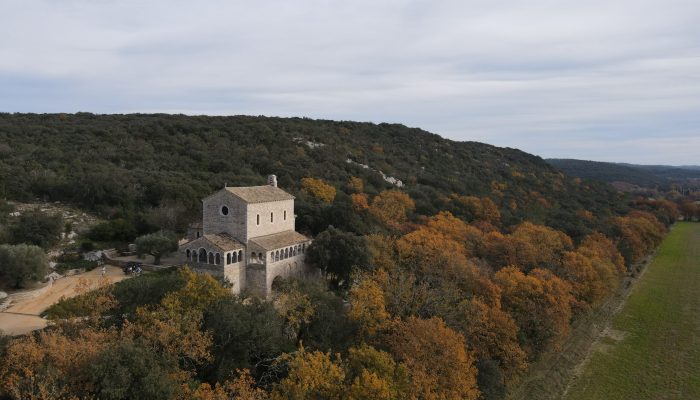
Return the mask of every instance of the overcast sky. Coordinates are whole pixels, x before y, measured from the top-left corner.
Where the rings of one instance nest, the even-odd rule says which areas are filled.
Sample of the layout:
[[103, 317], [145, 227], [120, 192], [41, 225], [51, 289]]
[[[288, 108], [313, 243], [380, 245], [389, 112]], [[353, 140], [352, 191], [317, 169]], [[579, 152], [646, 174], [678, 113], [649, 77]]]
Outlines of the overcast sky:
[[518, 148], [541, 156], [641, 163], [700, 164], [700, 0], [648, 0], [322, 1], [253, 1], [1, 0], [0, 5], [0, 112], [88, 112], [103, 113], [154, 112], [227, 115], [244, 114], [400, 123], [427, 130], [455, 140], [471, 140]]

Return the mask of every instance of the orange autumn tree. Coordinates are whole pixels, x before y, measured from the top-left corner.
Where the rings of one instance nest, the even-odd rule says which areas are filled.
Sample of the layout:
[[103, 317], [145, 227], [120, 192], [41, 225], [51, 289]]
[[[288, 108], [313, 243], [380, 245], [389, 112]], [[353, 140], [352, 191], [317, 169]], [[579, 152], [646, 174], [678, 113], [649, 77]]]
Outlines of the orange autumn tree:
[[89, 367], [109, 344], [116, 332], [112, 330], [87, 328], [74, 330], [69, 334], [60, 329], [42, 331], [36, 334], [16, 338], [10, 341], [6, 349], [0, 368], [0, 391], [16, 399], [43, 399], [47, 400], [73, 397], [77, 395], [86, 396], [93, 392], [89, 371]]
[[524, 222], [517, 226], [512, 234], [504, 235], [498, 231], [490, 232], [484, 236], [484, 245], [480, 253], [495, 267], [502, 267], [510, 265], [517, 266], [526, 271], [539, 267], [552, 269], [561, 264], [563, 254], [573, 248], [573, 243], [570, 237], [564, 233], [545, 226]]
[[376, 218], [381, 223], [387, 227], [393, 229], [398, 230], [402, 229], [408, 218], [409, 213], [415, 209], [415, 202], [405, 193], [398, 190], [388, 190], [382, 192], [373, 199], [369, 209], [370, 214]]
[[625, 216], [612, 218], [611, 222], [618, 241], [618, 248], [625, 259], [627, 266], [641, 261], [651, 249], [655, 248], [661, 241], [665, 232], [665, 227], [651, 214], [647, 212], [634, 211]]
[[301, 190], [324, 202], [328, 203], [332, 203], [335, 198], [336, 194], [336, 190], [333, 186], [328, 184], [322, 180], [315, 178], [308, 177], [301, 180]]
[[595, 233], [585, 237], [574, 253], [569, 252], [565, 254], [564, 260], [559, 270], [558, 275], [572, 282], [574, 294], [579, 301], [583, 301], [590, 305], [597, 305], [617, 288], [625, 271], [623, 258], [612, 241], [600, 233]]
[[524, 266], [528, 269], [540, 267], [552, 268], [560, 264], [564, 253], [573, 248], [573, 243], [571, 238], [563, 232], [542, 225], [538, 225], [528, 222], [524, 222], [519, 225], [510, 236], [515, 240], [529, 246], [532, 252], [528, 254], [517, 264]]
[[455, 217], [450, 212], [444, 211], [428, 219], [426, 227], [442, 234], [462, 244], [464, 247], [468, 256], [472, 256], [476, 255], [477, 249], [481, 247], [483, 243], [483, 233], [477, 228], [467, 224], [463, 221]]
[[523, 373], [527, 368], [527, 356], [518, 343], [518, 327], [512, 317], [498, 307], [486, 303], [479, 296], [465, 301], [460, 306], [461, 314], [460, 329], [465, 336], [467, 342], [479, 360], [496, 360], [506, 380], [511, 381]]
[[461, 244], [446, 236], [429, 228], [422, 227], [417, 230], [407, 234], [397, 240], [396, 245], [399, 259], [402, 265], [408, 266], [422, 275], [454, 276], [460, 274], [467, 263], [467, 256], [464, 248]]
[[476, 382], [477, 371], [474, 365], [474, 355], [466, 349], [466, 345], [463, 336], [446, 326], [442, 319], [436, 317], [429, 319], [421, 319], [414, 317], [409, 317], [404, 320], [397, 320], [393, 322], [390, 331], [383, 339], [383, 343], [395, 359], [405, 364], [410, 372], [412, 383], [412, 397], [429, 400], [437, 399], [454, 400], [472, 400], [480, 397]]
[[490, 198], [486, 197], [481, 198], [474, 196], [460, 196], [456, 197], [453, 197], [455, 207], [459, 210], [458, 214], [463, 215], [470, 221], [482, 221], [497, 225], [499, 224], [501, 216], [499, 208]]
[[350, 195], [353, 210], [357, 212], [361, 212], [367, 210], [369, 207], [368, 198], [367, 194], [363, 193], [354, 193]]
[[550, 271], [537, 268], [526, 275], [516, 267], [507, 267], [498, 271], [494, 276], [494, 281], [502, 290], [502, 308], [515, 319], [522, 336], [521, 345], [531, 358], [549, 349], [558, 347], [568, 335], [571, 316], [571, 305], [573, 298], [570, 293], [571, 287], [569, 283], [557, 277]]

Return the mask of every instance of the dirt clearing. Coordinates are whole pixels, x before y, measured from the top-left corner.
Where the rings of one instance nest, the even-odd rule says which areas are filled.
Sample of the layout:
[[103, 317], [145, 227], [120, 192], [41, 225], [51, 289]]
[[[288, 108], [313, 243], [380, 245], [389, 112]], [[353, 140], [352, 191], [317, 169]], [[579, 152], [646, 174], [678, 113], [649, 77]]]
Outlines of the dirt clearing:
[[[68, 298], [76, 295], [75, 288], [81, 278], [87, 279], [92, 286], [96, 287], [102, 275], [102, 269], [98, 267], [86, 273], [62, 278], [55, 281], [52, 287], [45, 292], [34, 298], [24, 300], [20, 300], [12, 304], [11, 307], [0, 313], [0, 330], [7, 334], [14, 335], [24, 334], [34, 330], [43, 328], [47, 325], [47, 321], [39, 316], [43, 311], [60, 300], [63, 297]], [[113, 283], [127, 278], [119, 267], [107, 266], [105, 276]]]

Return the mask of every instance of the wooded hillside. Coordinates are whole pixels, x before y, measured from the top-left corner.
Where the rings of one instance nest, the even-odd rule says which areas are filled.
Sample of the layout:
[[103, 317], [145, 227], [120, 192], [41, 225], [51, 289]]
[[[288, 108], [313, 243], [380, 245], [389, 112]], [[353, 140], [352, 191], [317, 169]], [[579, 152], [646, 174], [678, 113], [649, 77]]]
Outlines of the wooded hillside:
[[[298, 196], [302, 177], [321, 178], [339, 190], [339, 201], [352, 192], [346, 184], [353, 175], [364, 181], [364, 191], [371, 195], [395, 186], [383, 179], [379, 171], [404, 183], [404, 189], [416, 203], [416, 214], [429, 216], [446, 209], [463, 218], [470, 219], [457, 200], [461, 196], [488, 197], [498, 205], [503, 226], [510, 226], [526, 220], [551, 226], [577, 238], [600, 228], [606, 217], [626, 211], [626, 205], [615, 191], [602, 184], [583, 184], [567, 177], [540, 158], [515, 149], [501, 148], [474, 142], [455, 142], [419, 129], [399, 125], [248, 116], [216, 117], [172, 115], [99, 115], [80, 114], [0, 114], [0, 197], [26, 201], [38, 197], [52, 201], [64, 201], [111, 216], [124, 216], [133, 219], [136, 214], [152, 208], [175, 205], [183, 207], [184, 219], [194, 221], [199, 213], [200, 199], [226, 184], [233, 186], [264, 184], [266, 174], [277, 174], [280, 186]], [[314, 234], [318, 231], [309, 220], [308, 208], [299, 200], [300, 228]], [[581, 212], [590, 212], [593, 218], [580, 218]]]

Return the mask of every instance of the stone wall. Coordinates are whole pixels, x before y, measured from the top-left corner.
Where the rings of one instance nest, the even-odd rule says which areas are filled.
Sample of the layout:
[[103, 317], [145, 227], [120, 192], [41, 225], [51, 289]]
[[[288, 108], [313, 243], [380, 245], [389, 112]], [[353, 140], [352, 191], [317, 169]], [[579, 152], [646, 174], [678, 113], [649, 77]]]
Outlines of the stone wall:
[[[243, 243], [247, 242], [246, 229], [247, 220], [246, 215], [246, 204], [232, 194], [225, 190], [222, 190], [203, 200], [203, 234], [216, 234], [224, 232], [228, 233]], [[228, 207], [228, 215], [223, 215], [221, 211], [222, 206]]]
[[238, 263], [230, 265], [223, 267], [223, 273], [224, 279], [232, 285], [231, 289], [234, 294], [240, 294], [242, 290], [246, 288], [247, 283], [246, 278], [246, 268], [243, 262]]
[[[247, 212], [247, 225], [246, 240], [253, 238], [273, 234], [295, 229], [294, 208], [294, 199], [280, 201], [249, 204]], [[271, 212], [274, 217], [271, 223]], [[258, 215], [260, 219], [260, 223], [258, 225]], [[284, 216], [286, 211], [286, 220]]]

